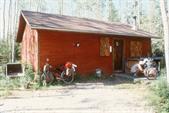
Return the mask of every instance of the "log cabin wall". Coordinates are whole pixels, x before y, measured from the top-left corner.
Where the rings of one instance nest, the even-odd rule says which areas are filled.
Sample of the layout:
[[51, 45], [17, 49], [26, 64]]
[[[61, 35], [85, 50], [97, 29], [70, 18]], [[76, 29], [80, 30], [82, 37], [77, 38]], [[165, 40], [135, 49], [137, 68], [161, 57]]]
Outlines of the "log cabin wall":
[[26, 25], [25, 28], [22, 41], [21, 46], [21, 55], [22, 63], [27, 64], [32, 64], [34, 70], [37, 71], [38, 71], [38, 34], [37, 30], [31, 30], [30, 26], [28, 25]]
[[126, 54], [126, 59], [129, 58], [137, 58], [151, 56], [151, 39], [149, 38], [141, 38], [135, 37], [132, 37], [125, 39], [126, 43], [126, 48], [125, 46]]
[[143, 55], [144, 57], [148, 56], [152, 56], [152, 52], [151, 43], [151, 39], [149, 38], [150, 39], [146, 38], [143, 40]]
[[[141, 50], [140, 57], [147, 56], [150, 52], [151, 54], [151, 40], [146, 38], [142, 38], [115, 36], [111, 36], [95, 34], [76, 33], [66, 32], [62, 32], [43, 30], [38, 30], [39, 38], [39, 63], [41, 71], [46, 61], [46, 57], [50, 59], [50, 64], [54, 66], [56, 66], [60, 64], [64, 64], [65, 62], [69, 61], [73, 62], [78, 65], [78, 71], [83, 74], [88, 73], [95, 71], [96, 68], [100, 68], [105, 72], [108, 74], [112, 73], [114, 68], [113, 68], [115, 64], [113, 62], [113, 52], [109, 54], [109, 53], [106, 52], [104, 57], [101, 52], [101, 43], [100, 41], [104, 38], [106, 38], [105, 43], [109, 38], [109, 45], [113, 47], [113, 40], [119, 39], [124, 41], [123, 50], [123, 64], [121, 65], [125, 65], [125, 61], [129, 58], [131, 58], [131, 42], [134, 41], [140, 42], [141, 46]], [[77, 44], [80, 44], [78, 48]]]
[[[144, 57], [149, 55], [150, 53], [151, 55], [151, 39], [145, 38], [126, 37], [118, 36], [112, 36], [92, 34], [77, 33], [65, 32], [60, 32], [44, 30], [32, 30], [30, 29], [29, 25], [26, 25], [22, 41], [22, 47], [21, 55], [23, 64], [24, 63], [32, 64], [35, 71], [38, 71], [39, 67], [41, 70], [46, 61], [46, 58], [49, 58], [50, 60], [51, 65], [56, 66], [60, 64], [63, 64], [68, 61], [71, 61], [78, 65], [78, 71], [83, 74], [88, 73], [95, 71], [96, 68], [102, 68], [105, 73], [110, 74], [113, 72], [114, 66], [115, 65], [113, 59], [114, 54], [112, 53], [108, 53], [106, 50], [105, 57], [101, 51], [101, 40], [109, 42], [109, 46], [113, 46], [113, 41], [118, 39], [123, 40], [124, 44], [123, 49], [123, 61], [124, 61], [122, 65], [125, 65], [125, 61], [130, 58], [132, 57], [131, 54], [132, 49], [131, 48], [131, 42], [135, 41], [141, 43], [141, 52], [140, 57]], [[81, 46], [77, 47], [77, 43], [81, 44], [79, 45]], [[105, 38], [107, 40], [102, 40]], [[38, 46], [39, 44], [39, 48], [38, 50]]]
[[[138, 62], [139, 58], [142, 57], [146, 57], [151, 56], [152, 52], [151, 54], [152, 50], [151, 52], [151, 39], [149, 38], [145, 38], [129, 37], [131, 38], [126, 38], [125, 41], [126, 42], [125, 47], [125, 52], [126, 50], [124, 57], [124, 70], [126, 73], [130, 73], [130, 70], [131, 66]], [[133, 48], [132, 45], [134, 45], [131, 43], [135, 42], [137, 44], [133, 44], [135, 45]], [[137, 51], [140, 46], [141, 50], [139, 50], [140, 52]], [[137, 55], [138, 53], [139, 55], [138, 57]], [[136, 55], [135, 52], [134, 51], [136, 51]], [[134, 53], [134, 54], [132, 53], [133, 51]], [[132, 56], [135, 55], [137, 56]]]
[[[49, 58], [52, 65], [57, 66], [55, 65], [63, 64], [68, 61], [72, 61], [78, 65], [79, 72], [84, 73], [95, 71], [96, 68], [101, 68], [105, 72], [112, 73], [114, 70], [116, 65], [116, 70], [122, 70], [121, 65], [117, 66], [116, 64], [124, 63], [127, 59], [137, 57], [145, 57], [151, 55], [151, 38], [160, 38], [156, 36], [143, 30], [139, 29], [135, 31], [131, 30], [132, 26], [120, 23], [109, 23], [101, 21], [87, 19], [68, 16], [43, 13], [28, 11], [21, 11], [20, 17], [17, 37], [16, 41], [21, 43], [22, 47], [21, 55], [23, 63], [29, 63], [33, 65], [35, 72], [42, 68], [46, 61], [46, 58]], [[109, 53], [109, 50], [112, 45], [112, 53]], [[78, 43], [81, 46], [77, 47]], [[68, 30], [73, 32], [67, 32]], [[114, 61], [119, 61], [119, 63]], [[123, 68], [122, 72], [124, 70], [124, 66]]]
[[[122, 40], [123, 42], [123, 50], [122, 55], [123, 55], [122, 59], [123, 63], [122, 66], [123, 64], [123, 70], [121, 71], [125, 71], [125, 63], [126, 63], [128, 59], [133, 59], [143, 57], [151, 56], [151, 39], [149, 38], [137, 37], [121, 36], [107, 36], [111, 38], [112, 41], [111, 45], [112, 43], [112, 47], [114, 47], [113, 43], [116, 40]], [[115, 61], [114, 56], [115, 56], [114, 54], [116, 53], [112, 52], [113, 60], [113, 70], [115, 65], [116, 65], [114, 59]], [[113, 48], [113, 49], [114, 50], [116, 48]], [[134, 46], [134, 47], [131, 46], [135, 45]]]
[[[40, 53], [40, 66], [41, 70], [44, 64], [45, 64], [46, 58], [49, 58], [50, 60], [50, 64], [53, 64], [51, 65], [56, 66], [60, 64], [64, 64], [65, 62], [69, 61], [73, 62], [78, 65], [78, 70], [79, 72], [84, 74], [89, 73], [95, 71], [96, 68], [100, 68], [105, 72], [109, 74], [113, 73], [112, 72], [112, 55], [106, 56], [101, 56], [100, 53], [100, 39], [102, 36], [94, 34], [74, 33], [62, 32], [58, 32], [41, 30], [37, 33], [39, 33], [40, 45], [39, 43]], [[80, 44], [78, 48], [77, 45], [78, 42]]]
[[[34, 65], [33, 66], [34, 70], [38, 71], [38, 62], [40, 65], [41, 70], [44, 64], [45, 64], [46, 58], [50, 58], [50, 63], [54, 66], [56, 66], [60, 64], [63, 64], [68, 61], [71, 61], [78, 65], [78, 68], [79, 72], [83, 73], [87, 73], [93, 71], [97, 68], [101, 68], [104, 72], [109, 73], [109, 74], [113, 72], [113, 66], [116, 64], [113, 64], [113, 54], [108, 55], [104, 56], [100, 55], [100, 42], [101, 38], [110, 37], [109, 39], [110, 46], [111, 44], [113, 48], [112, 42], [116, 39], [120, 39], [124, 41], [123, 60], [124, 61], [125, 61], [129, 58], [131, 58], [131, 42], [133, 41], [137, 41], [141, 42], [142, 46], [142, 52], [140, 56], [140, 57], [144, 57], [149, 55], [150, 53], [151, 55], [151, 39], [143, 38], [139, 39], [133, 38], [129, 38], [110, 36], [99, 35], [89, 34], [74, 33], [56, 32], [40, 30], [40, 31], [32, 30], [30, 29], [29, 25], [26, 25], [24, 34], [23, 36], [21, 56], [22, 58], [22, 62], [30, 64]], [[39, 34], [40, 49], [38, 51], [38, 32]], [[78, 42], [80, 45], [79, 47], [75, 47]], [[40, 53], [39, 56], [39, 61], [38, 58], [38, 53]]]

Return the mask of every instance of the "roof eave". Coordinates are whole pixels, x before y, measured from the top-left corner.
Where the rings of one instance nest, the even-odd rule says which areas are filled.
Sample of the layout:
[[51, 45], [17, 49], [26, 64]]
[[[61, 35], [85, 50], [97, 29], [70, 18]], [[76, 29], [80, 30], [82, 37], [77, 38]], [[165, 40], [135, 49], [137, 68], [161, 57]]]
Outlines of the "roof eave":
[[22, 12], [21, 13], [19, 19], [18, 32], [17, 33], [16, 42], [19, 42], [19, 44], [22, 40], [23, 33], [26, 25], [26, 21], [25, 23]]
[[112, 33], [108, 32], [110, 33], [106, 32], [98, 32], [94, 31], [90, 32], [92, 31], [89, 31], [85, 30], [87, 31], [77, 30], [79, 31], [75, 30], [63, 29], [49, 28], [36, 27], [32, 27], [31, 25], [31, 29], [42, 30], [58, 31], [64, 32], [68, 32], [83, 33], [87, 33], [96, 34], [111, 35], [126, 36], [134, 37], [147, 38], [151, 38], [160, 39], [160, 37], [156, 36], [151, 35], [153, 36], [144, 36], [136, 35], [128, 34], [128, 35], [120, 33], [116, 33], [110, 32]]
[[19, 16], [19, 21], [18, 30], [16, 38], [16, 42], [20, 43], [21, 41], [22, 43], [22, 39], [25, 28], [26, 24], [30, 25], [31, 26], [28, 21], [24, 15], [22, 11], [21, 10], [20, 18]]

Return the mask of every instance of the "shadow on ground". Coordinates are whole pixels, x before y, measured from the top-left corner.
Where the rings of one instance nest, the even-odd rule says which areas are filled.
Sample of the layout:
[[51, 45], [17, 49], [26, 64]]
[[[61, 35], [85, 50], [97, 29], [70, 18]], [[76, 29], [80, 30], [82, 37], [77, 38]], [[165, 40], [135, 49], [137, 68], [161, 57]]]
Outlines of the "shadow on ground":
[[100, 78], [95, 77], [83, 78], [79, 79], [81, 80], [74, 80], [76, 81], [72, 84], [82, 83], [86, 83], [86, 85], [90, 83], [103, 83], [105, 85], [113, 85], [124, 84], [128, 83], [126, 84], [133, 84], [134, 79], [128, 74], [122, 73], [115, 73], [110, 76], [106, 76], [106, 77], [104, 76]]

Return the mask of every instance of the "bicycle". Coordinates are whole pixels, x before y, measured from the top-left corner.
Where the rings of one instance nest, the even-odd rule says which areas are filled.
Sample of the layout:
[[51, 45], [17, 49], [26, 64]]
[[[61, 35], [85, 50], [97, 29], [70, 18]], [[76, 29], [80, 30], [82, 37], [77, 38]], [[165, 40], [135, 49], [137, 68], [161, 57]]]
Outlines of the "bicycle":
[[43, 72], [41, 76], [42, 85], [45, 86], [48, 84], [52, 84], [55, 81], [60, 81], [60, 80], [64, 82], [66, 84], [70, 84], [74, 81], [74, 77], [76, 73], [76, 71], [77, 65], [74, 64], [70, 62], [65, 63], [65, 65], [60, 65], [53, 70], [51, 65], [48, 62], [47, 60], [47, 62], [44, 66], [43, 68]]

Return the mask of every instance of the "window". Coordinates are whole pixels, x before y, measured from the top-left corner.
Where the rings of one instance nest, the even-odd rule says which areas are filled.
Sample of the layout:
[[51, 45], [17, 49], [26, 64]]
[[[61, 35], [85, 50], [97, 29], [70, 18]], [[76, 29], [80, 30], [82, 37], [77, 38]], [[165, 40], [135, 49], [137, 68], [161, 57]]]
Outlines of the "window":
[[140, 41], [131, 41], [130, 44], [130, 57], [138, 57], [142, 56], [142, 42]]
[[110, 49], [109, 51], [110, 47], [109, 38], [100, 38], [100, 56], [110, 56]]

